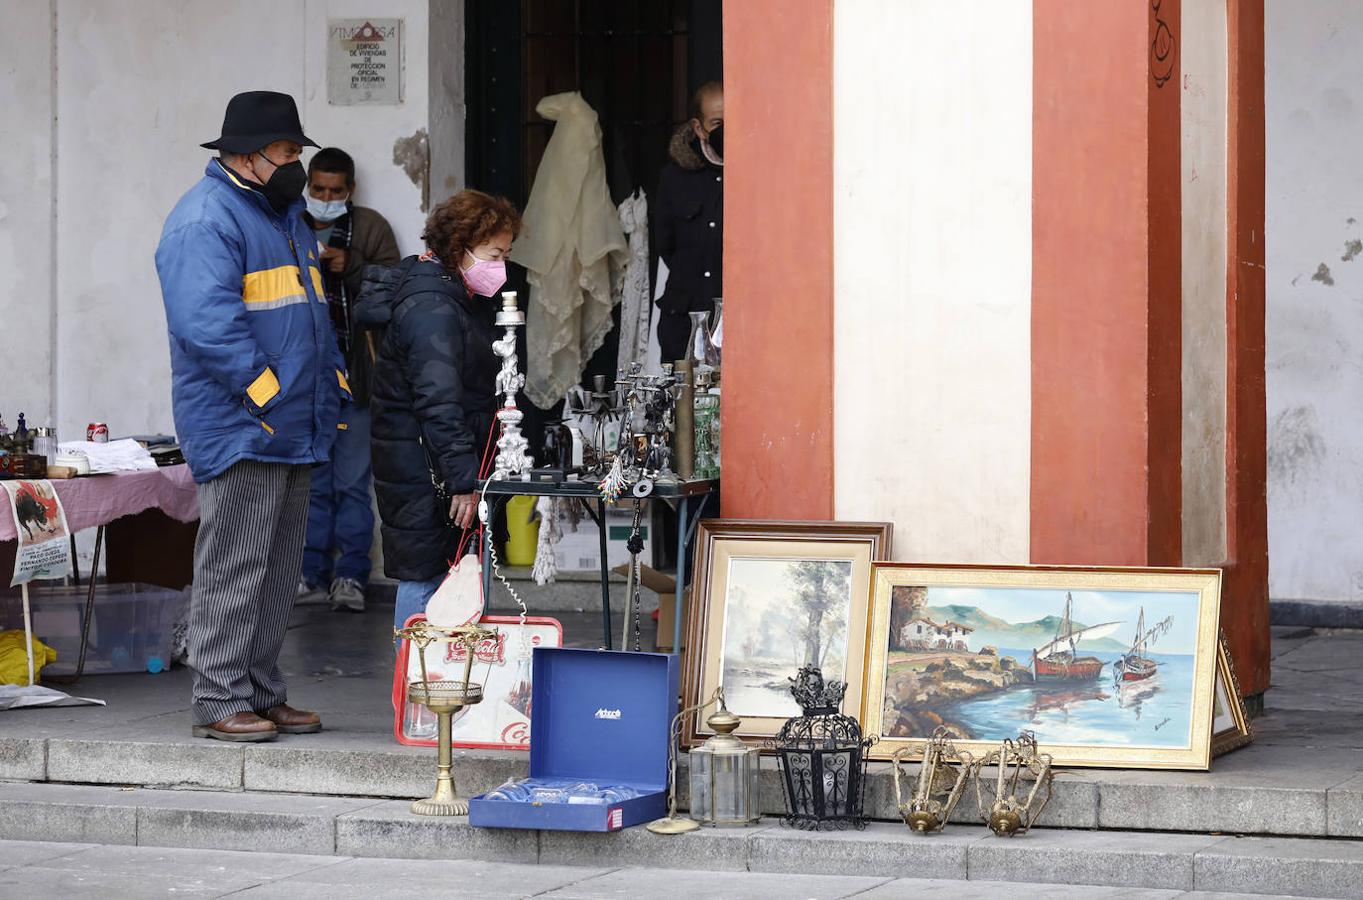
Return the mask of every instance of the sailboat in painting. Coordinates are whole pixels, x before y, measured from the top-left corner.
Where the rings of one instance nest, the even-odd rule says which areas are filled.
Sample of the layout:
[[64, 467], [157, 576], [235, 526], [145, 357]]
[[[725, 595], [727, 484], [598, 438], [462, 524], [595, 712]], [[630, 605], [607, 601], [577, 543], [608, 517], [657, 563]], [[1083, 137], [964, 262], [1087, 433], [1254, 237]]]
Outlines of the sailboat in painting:
[[1147, 680], [1156, 674], [1158, 667], [1157, 662], [1146, 655], [1148, 645], [1170, 630], [1173, 623], [1173, 616], [1166, 618], [1147, 631], [1144, 625], [1144, 612], [1142, 607], [1139, 616], [1136, 633], [1131, 649], [1114, 663], [1114, 680], [1126, 683]]
[[1072, 595], [1067, 592], [1063, 618], [1053, 640], [1033, 650], [1032, 659], [1033, 677], [1038, 681], [1090, 681], [1098, 678], [1105, 663], [1093, 656], [1078, 656], [1077, 645], [1084, 640], [1098, 640], [1113, 634], [1122, 623], [1118, 621], [1077, 628], [1072, 619]]

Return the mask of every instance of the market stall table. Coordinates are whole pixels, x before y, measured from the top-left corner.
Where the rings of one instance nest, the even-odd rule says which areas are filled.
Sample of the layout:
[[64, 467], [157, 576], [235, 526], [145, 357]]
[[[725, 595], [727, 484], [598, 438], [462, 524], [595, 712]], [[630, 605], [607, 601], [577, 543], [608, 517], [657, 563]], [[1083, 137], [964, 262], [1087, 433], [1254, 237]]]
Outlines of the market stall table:
[[[86, 476], [50, 481], [64, 509], [69, 531], [73, 536], [78, 531], [92, 527], [97, 530], [82, 629], [81, 652], [75, 673], [62, 679], [75, 682], [83, 672], [98, 571], [106, 526], [119, 519], [149, 510], [157, 510], [174, 520], [184, 523], [194, 522], [198, 517], [197, 489], [186, 464], [155, 469]], [[0, 515], [0, 543], [14, 542], [17, 536], [12, 516]], [[13, 548], [6, 546], [6, 552], [0, 554], [0, 567], [12, 567]]]
[[[548, 497], [578, 500], [598, 527], [602, 604], [602, 624], [605, 649], [612, 649], [608, 548], [606, 525], [606, 505], [594, 480], [550, 483], [518, 480], [489, 480], [478, 484], [478, 491], [492, 502], [499, 498], [522, 496]], [[681, 571], [687, 547], [699, 522], [705, 499], [719, 489], [719, 480], [691, 480], [683, 482], [657, 484], [645, 499], [662, 501], [677, 514], [677, 555], [679, 572], [676, 579], [672, 653], [680, 653], [682, 623], [684, 616], [684, 577]], [[482, 544], [483, 594], [490, 596], [492, 576], [490, 529], [485, 529]]]

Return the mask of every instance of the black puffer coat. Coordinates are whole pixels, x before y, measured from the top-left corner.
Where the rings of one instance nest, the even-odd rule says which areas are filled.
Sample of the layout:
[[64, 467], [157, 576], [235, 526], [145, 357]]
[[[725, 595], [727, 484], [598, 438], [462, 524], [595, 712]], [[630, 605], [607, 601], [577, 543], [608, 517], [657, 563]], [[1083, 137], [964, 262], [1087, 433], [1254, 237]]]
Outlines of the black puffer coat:
[[381, 333], [372, 384], [372, 468], [381, 520], [385, 574], [398, 580], [429, 580], [446, 571], [462, 536], [447, 524], [432, 482], [432, 471], [453, 496], [473, 491], [497, 406], [493, 388], [500, 361], [493, 351], [495, 308], [492, 300], [468, 295], [461, 278], [448, 273], [440, 263], [409, 257], [396, 267], [370, 267], [355, 310], [355, 325]]
[[660, 313], [657, 328], [663, 360], [670, 361], [684, 357], [691, 324], [688, 313], [692, 311], [712, 312], [714, 299], [722, 294], [723, 214], [723, 169], [707, 161], [699, 151], [690, 124], [685, 124], [675, 132], [669, 150], [670, 161], [661, 172], [656, 197], [650, 201], [653, 247], [669, 269], [665, 292], [657, 301]]

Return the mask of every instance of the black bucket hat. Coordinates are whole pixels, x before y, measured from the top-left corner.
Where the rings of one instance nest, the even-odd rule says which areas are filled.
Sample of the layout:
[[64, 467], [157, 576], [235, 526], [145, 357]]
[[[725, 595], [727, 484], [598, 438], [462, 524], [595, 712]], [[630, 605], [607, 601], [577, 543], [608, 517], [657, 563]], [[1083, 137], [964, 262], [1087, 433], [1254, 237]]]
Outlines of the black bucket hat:
[[205, 148], [235, 153], [248, 153], [259, 150], [276, 141], [289, 140], [304, 146], [320, 146], [304, 135], [294, 99], [288, 94], [270, 91], [252, 91], [235, 95], [228, 103], [220, 138], [200, 145]]

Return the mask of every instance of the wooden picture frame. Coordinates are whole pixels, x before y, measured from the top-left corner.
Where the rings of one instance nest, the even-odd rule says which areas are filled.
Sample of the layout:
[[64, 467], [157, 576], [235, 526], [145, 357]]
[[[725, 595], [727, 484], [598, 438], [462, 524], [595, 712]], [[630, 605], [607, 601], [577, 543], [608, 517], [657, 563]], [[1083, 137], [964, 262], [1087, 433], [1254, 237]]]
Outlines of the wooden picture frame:
[[1252, 743], [1254, 738], [1252, 725], [1245, 711], [1242, 697], [1228, 643], [1223, 632], [1219, 638], [1218, 655], [1218, 664], [1212, 714], [1212, 738], [1211, 755], [1216, 757]]
[[[790, 522], [713, 519], [699, 523], [683, 669], [683, 708], [707, 699], [717, 686], [724, 685], [727, 707], [744, 721], [735, 734], [751, 743], [763, 743], [774, 737], [787, 718], [801, 713], [787, 691], [788, 681], [812, 653], [829, 677], [849, 682], [843, 711], [855, 716], [861, 707], [872, 565], [891, 553], [892, 524], [888, 523]], [[703, 714], [683, 729], [683, 742], [693, 746], [712, 735]], [[840, 599], [829, 600], [830, 590]]]
[[1213, 695], [1217, 670], [1221, 572], [1214, 569], [929, 565], [882, 563], [873, 566], [873, 609], [862, 715], [863, 730], [880, 737], [871, 756], [886, 759], [903, 746], [919, 748], [941, 724], [959, 733], [956, 746], [982, 754], [1023, 730], [1031, 730], [1057, 766], [1207, 770], [1211, 760]]

